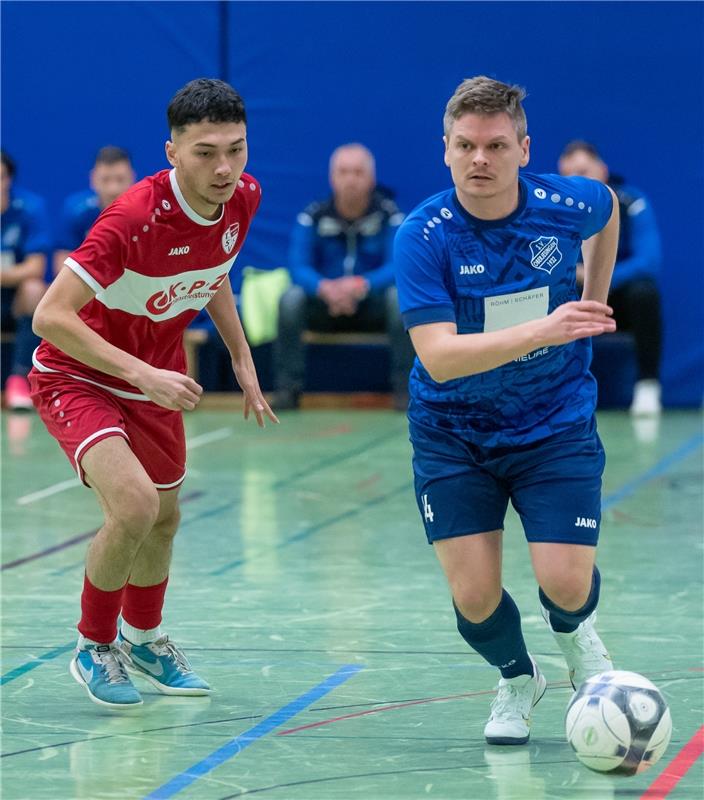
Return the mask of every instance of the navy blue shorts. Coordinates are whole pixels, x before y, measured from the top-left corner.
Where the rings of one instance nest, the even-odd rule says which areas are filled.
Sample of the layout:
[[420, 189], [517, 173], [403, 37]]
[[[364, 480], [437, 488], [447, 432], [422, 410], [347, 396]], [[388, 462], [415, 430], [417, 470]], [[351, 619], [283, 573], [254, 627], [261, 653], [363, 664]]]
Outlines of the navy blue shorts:
[[511, 448], [482, 448], [466, 441], [454, 433], [410, 422], [410, 439], [414, 450], [413, 463], [416, 497], [429, 543], [442, 539], [502, 529], [509, 499], [519, 515], [528, 541], [597, 545], [601, 519], [601, 487], [605, 458], [604, 450], [593, 420], [535, 443]]

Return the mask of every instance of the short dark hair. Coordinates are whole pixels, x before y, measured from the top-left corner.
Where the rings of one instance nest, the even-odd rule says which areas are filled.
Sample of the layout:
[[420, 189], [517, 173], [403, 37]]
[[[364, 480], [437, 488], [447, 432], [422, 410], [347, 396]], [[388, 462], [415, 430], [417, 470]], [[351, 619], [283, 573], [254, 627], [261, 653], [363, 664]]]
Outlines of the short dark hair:
[[603, 160], [596, 146], [592, 143], [585, 140], [576, 139], [567, 143], [563, 149], [560, 158], [571, 156], [574, 152], [584, 152], [596, 159]]
[[190, 82], [178, 91], [170, 101], [167, 111], [168, 127], [173, 131], [182, 132], [187, 125], [207, 120], [211, 122], [242, 122], [246, 124], [246, 114], [243, 99], [228, 83], [217, 79], [200, 78]]
[[131, 158], [129, 153], [126, 149], [116, 146], [108, 145], [99, 149], [96, 155], [95, 161], [95, 165], [102, 164], [110, 165], [125, 161], [131, 165]]
[[14, 161], [4, 150], [0, 150], [0, 156], [2, 165], [4, 166], [6, 170], [8, 175], [11, 179], [15, 177], [16, 171], [16, 165]]

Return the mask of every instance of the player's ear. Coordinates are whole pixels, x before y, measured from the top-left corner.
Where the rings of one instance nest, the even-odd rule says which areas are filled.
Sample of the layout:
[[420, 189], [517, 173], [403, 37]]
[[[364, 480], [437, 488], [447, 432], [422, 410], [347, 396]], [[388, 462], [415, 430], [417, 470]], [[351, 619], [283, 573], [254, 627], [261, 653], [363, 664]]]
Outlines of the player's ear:
[[529, 163], [530, 157], [530, 137], [526, 135], [524, 139], [520, 145], [522, 150], [522, 154], [520, 164], [521, 167], [525, 167]]
[[445, 149], [444, 150], [444, 161], [445, 165], [449, 167], [450, 165], [448, 157], [448, 153], [449, 141], [447, 136], [443, 134], [443, 141]]
[[172, 166], [176, 167], [176, 153], [175, 146], [173, 142], [168, 139], [165, 144], [165, 149], [166, 157], [168, 161]]

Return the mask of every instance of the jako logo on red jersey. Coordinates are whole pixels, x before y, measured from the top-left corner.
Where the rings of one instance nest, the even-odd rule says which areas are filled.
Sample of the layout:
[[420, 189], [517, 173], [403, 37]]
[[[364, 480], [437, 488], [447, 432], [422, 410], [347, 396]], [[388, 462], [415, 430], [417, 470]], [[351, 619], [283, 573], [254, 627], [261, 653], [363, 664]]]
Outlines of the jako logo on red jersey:
[[231, 253], [237, 241], [239, 230], [239, 223], [237, 222], [230, 225], [224, 233], [222, 237], [222, 246], [226, 254]]
[[157, 292], [148, 299], [145, 305], [148, 312], [154, 315], [160, 315], [166, 313], [174, 303], [185, 300], [205, 297], [210, 298], [220, 287], [226, 278], [227, 272], [219, 276], [210, 284], [204, 280], [196, 280], [190, 285], [179, 281], [171, 285], [168, 290]]

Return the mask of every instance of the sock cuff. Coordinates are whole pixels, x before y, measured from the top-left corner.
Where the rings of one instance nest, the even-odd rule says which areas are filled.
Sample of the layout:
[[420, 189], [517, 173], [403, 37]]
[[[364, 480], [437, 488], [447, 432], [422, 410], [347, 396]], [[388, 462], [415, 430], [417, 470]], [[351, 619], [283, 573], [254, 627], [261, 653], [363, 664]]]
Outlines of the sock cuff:
[[501, 622], [507, 612], [512, 614], [518, 611], [516, 604], [510, 594], [503, 588], [501, 598], [496, 608], [488, 618], [479, 623], [474, 623], [464, 617], [453, 600], [453, 605], [458, 622], [458, 624], [465, 626], [476, 634], [487, 632], [497, 624]]
[[599, 599], [601, 579], [599, 571], [595, 564], [593, 571], [592, 582], [588, 598], [582, 607], [574, 611], [568, 611], [555, 604], [545, 593], [541, 587], [539, 587], [539, 598], [541, 603], [546, 610], [571, 617], [581, 617], [586, 618], [596, 608]]
[[142, 629], [131, 625], [123, 619], [120, 626], [121, 633], [124, 639], [133, 644], [140, 645], [155, 641], [163, 635], [161, 629], [160, 625], [150, 629]]

